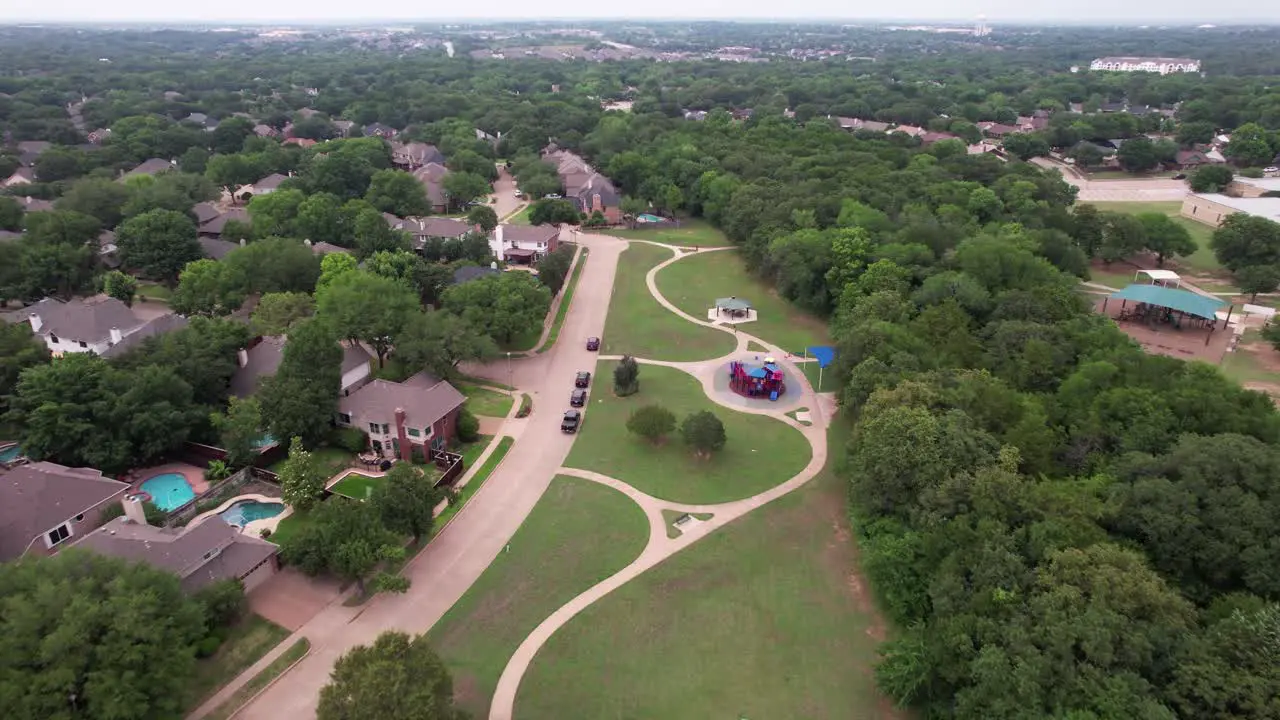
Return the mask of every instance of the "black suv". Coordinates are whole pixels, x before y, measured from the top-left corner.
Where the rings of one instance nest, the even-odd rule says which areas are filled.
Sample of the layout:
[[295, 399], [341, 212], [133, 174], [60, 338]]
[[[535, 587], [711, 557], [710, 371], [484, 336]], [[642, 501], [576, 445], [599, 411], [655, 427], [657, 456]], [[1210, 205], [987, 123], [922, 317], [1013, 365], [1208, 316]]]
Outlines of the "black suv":
[[567, 410], [563, 416], [561, 426], [562, 431], [566, 433], [576, 433], [581, 421], [581, 413], [577, 410]]
[[586, 349], [589, 351], [598, 351], [600, 346], [600, 339], [597, 337], [589, 337], [586, 342]]
[[575, 387], [580, 388], [586, 388], [590, 385], [591, 372], [582, 371], [577, 373], [575, 380]]
[[586, 401], [587, 395], [586, 391], [582, 389], [576, 389], [571, 393], [570, 404], [573, 407], [583, 407]]

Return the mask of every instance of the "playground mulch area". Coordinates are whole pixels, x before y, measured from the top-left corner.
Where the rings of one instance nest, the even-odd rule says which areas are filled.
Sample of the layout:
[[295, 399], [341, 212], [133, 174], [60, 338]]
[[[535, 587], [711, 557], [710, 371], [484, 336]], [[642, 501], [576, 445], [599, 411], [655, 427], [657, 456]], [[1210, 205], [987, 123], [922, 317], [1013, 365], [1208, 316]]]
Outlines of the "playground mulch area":
[[[528, 720], [558, 720], [562, 718], [805, 718], [809, 720], [888, 720], [905, 716], [876, 692], [872, 671], [877, 645], [888, 633], [876, 612], [869, 588], [862, 577], [846, 514], [847, 486], [828, 469], [809, 484], [709, 535], [601, 599], [561, 628], [537, 654], [518, 691], [515, 716]], [[840, 448], [848, 437], [847, 425], [831, 433], [831, 447]]]
[[[676, 361], [694, 361], [719, 357], [731, 352], [735, 346], [734, 338], [724, 332], [690, 323], [660, 305], [647, 288], [645, 277], [649, 270], [672, 257], [672, 251], [644, 243], [630, 243], [619, 259], [601, 350], [602, 354], [631, 355], [642, 358]], [[693, 316], [702, 317], [705, 312], [704, 308]]]
[[[796, 374], [786, 365], [781, 366], [786, 377], [785, 381], [790, 389], [782, 394], [775, 401], [766, 396], [745, 396], [731, 388], [731, 361], [716, 370], [714, 385], [717, 400], [739, 407], [771, 410], [786, 412], [801, 404], [803, 399], [799, 383], [791, 383]], [[762, 366], [764, 356], [759, 353], [735, 358], [749, 368]]]
[[493, 690], [511, 654], [534, 628], [560, 606], [637, 558], [648, 539], [648, 524], [642, 510], [623, 494], [611, 488], [582, 479], [558, 475], [511, 540], [508, 551], [501, 552], [480, 577], [429, 632], [429, 641], [450, 668], [459, 705], [477, 718], [487, 717]]
[[[1112, 300], [1107, 303], [1105, 314], [1117, 320], [1117, 328], [1140, 344], [1145, 352], [1188, 360], [1199, 360], [1216, 365], [1222, 361], [1230, 344], [1232, 333], [1230, 329], [1223, 329], [1221, 320], [1217, 322], [1217, 328], [1210, 334], [1206, 328], [1196, 328], [1176, 329], [1166, 324], [1149, 325], [1141, 321], [1132, 320], [1118, 321], [1121, 310], [1121, 301]], [[1095, 302], [1095, 311], [1102, 312], [1102, 300]]]
[[[580, 433], [564, 465], [608, 474], [658, 498], [685, 503], [717, 503], [749, 497], [788, 480], [803, 469], [811, 457], [810, 447], [801, 432], [769, 416], [739, 413], [708, 400], [699, 382], [683, 371], [662, 366], [640, 365], [640, 393], [624, 398], [614, 397], [610, 381], [616, 362], [599, 362]], [[692, 412], [710, 410], [724, 423], [727, 439], [724, 449], [708, 459], [698, 459], [680, 439], [678, 429], [662, 444], [656, 446], [626, 430], [626, 423], [633, 410], [653, 403], [672, 411], [679, 423]]]

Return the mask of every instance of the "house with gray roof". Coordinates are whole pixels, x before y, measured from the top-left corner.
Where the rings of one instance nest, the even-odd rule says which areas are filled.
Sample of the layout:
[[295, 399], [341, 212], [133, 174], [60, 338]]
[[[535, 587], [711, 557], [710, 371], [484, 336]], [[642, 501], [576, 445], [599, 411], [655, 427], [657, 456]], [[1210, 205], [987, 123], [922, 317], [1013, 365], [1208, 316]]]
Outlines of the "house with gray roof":
[[434, 163], [443, 166], [446, 161], [442, 152], [434, 145], [422, 142], [412, 142], [404, 144], [393, 142], [391, 146], [393, 164], [410, 170], [418, 168], [430, 163]]
[[213, 203], [207, 202], [198, 203], [192, 207], [192, 214], [195, 216], [198, 226], [219, 216], [221, 212]]
[[113, 345], [122, 341], [123, 337], [140, 330], [146, 323], [135, 315], [130, 308], [118, 299], [100, 295], [89, 298], [77, 298], [64, 302], [51, 298], [47, 298], [27, 308], [28, 320], [34, 334], [41, 338], [55, 357], [65, 353], [94, 352], [101, 355]]
[[218, 238], [206, 236], [198, 236], [197, 240], [201, 248], [204, 255], [208, 258], [219, 261], [225, 258], [230, 252], [242, 246], [240, 244]]
[[122, 180], [142, 175], [149, 175], [151, 176], [174, 169], [174, 164], [170, 161], [157, 158], [153, 158], [145, 161], [124, 174], [121, 179]]
[[611, 181], [593, 168], [585, 159], [573, 152], [561, 149], [553, 144], [544, 150], [542, 156], [545, 161], [555, 165], [565, 191], [564, 197], [573, 202], [579, 211], [589, 215], [598, 210], [610, 224], [621, 223], [621, 195]]
[[54, 210], [54, 203], [50, 201], [45, 200], [28, 196], [15, 198], [19, 203], [25, 212], [29, 213], [36, 212], [46, 212]]
[[[93, 531], [76, 543], [76, 548], [133, 562], [142, 562], [178, 576], [184, 593], [192, 593], [219, 581], [233, 579], [241, 581], [246, 592], [253, 589], [272, 576], [278, 569], [278, 546], [264, 540], [245, 534], [216, 514], [185, 528], [159, 528], [147, 524], [139, 503], [131, 498], [125, 500], [126, 515], [112, 520]], [[129, 512], [132, 503], [139, 506], [135, 512]]]
[[86, 534], [99, 525], [103, 510], [120, 500], [129, 488], [127, 484], [103, 476], [101, 472], [92, 468], [72, 468], [49, 462], [35, 462], [0, 471], [0, 562], [14, 560], [27, 555], [47, 555], [55, 553], [74, 539]]
[[434, 162], [429, 162], [413, 172], [414, 177], [420, 181], [424, 186], [428, 200], [431, 205], [433, 212], [444, 212], [447, 208], [447, 200], [443, 188], [443, 181], [450, 171], [442, 164]]
[[452, 278], [452, 284], [456, 285], [499, 274], [501, 271], [490, 267], [470, 265], [464, 265], [454, 270]]
[[495, 256], [509, 263], [530, 264], [555, 251], [559, 246], [559, 227], [551, 224], [532, 225], [499, 224], [490, 236], [490, 247]]
[[228, 222], [235, 221], [247, 225], [251, 224], [251, 219], [247, 212], [244, 208], [232, 208], [201, 224], [198, 229], [198, 236], [220, 238]]
[[408, 233], [412, 236], [414, 249], [420, 251], [424, 248], [427, 243], [434, 240], [459, 240], [474, 229], [469, 223], [455, 219], [431, 216], [426, 217], [400, 219], [392, 225], [393, 228]]
[[352, 254], [352, 250], [324, 241], [312, 243], [309, 239], [303, 242], [310, 247], [313, 254], [321, 256], [336, 253]]
[[[287, 338], [283, 336], [267, 336], [256, 339], [248, 347], [238, 351], [238, 367], [230, 381], [231, 395], [242, 398], [254, 396], [265, 378], [275, 375], [282, 361]], [[353, 392], [369, 379], [372, 371], [372, 355], [359, 345], [350, 345], [343, 343], [342, 377], [340, 389], [343, 396]]]
[[100, 354], [107, 359], [118, 357], [139, 346], [147, 339], [183, 329], [189, 326], [188, 318], [174, 314], [167, 314], [155, 318], [147, 322], [134, 332], [123, 336], [120, 341], [109, 347]]
[[402, 382], [375, 379], [340, 399], [336, 421], [340, 426], [357, 428], [368, 434], [371, 449], [381, 455], [411, 461], [416, 453], [424, 459], [432, 457], [433, 451], [449, 449], [455, 442], [457, 418], [466, 398], [449, 383], [423, 371]]

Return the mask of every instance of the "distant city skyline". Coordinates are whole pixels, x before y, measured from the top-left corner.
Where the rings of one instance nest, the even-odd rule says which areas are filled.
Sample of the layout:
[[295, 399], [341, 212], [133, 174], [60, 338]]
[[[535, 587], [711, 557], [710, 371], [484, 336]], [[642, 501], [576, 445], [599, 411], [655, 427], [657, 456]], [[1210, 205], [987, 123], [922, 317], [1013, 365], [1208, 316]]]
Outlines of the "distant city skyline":
[[1280, 23], [1280, 5], [1230, 0], [1207, 6], [1185, 0], [1166, 2], [1139, 0], [1119, 5], [1111, 0], [1082, 0], [1050, 9], [1011, 0], [922, 0], [909, 6], [857, 7], [835, 0], [820, 0], [787, 8], [788, 14], [780, 16], [778, 4], [747, 0], [650, 0], [641, 6], [577, 6], [568, 14], [561, 5], [550, 13], [515, 0], [491, 0], [456, 14], [405, 11], [371, 15], [367, 7], [344, 0], [281, 0], [258, 4], [178, 5], [160, 0], [116, 0], [107, 4], [96, 0], [44, 0], [40, 2], [0, 2], [0, 23], [41, 22], [74, 23], [132, 22], [323, 24], [339, 22], [368, 24], [406, 22], [570, 20], [699, 20], [874, 22], [970, 22], [984, 14], [992, 27], [1004, 24], [1135, 25]]

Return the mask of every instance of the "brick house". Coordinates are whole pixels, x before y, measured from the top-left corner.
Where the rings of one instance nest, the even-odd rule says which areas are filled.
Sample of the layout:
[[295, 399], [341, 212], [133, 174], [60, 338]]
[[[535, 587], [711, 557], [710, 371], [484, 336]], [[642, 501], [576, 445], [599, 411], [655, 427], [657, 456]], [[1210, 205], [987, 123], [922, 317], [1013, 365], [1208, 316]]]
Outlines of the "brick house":
[[381, 455], [409, 461], [417, 454], [424, 460], [431, 456], [432, 451], [446, 450], [455, 444], [457, 419], [466, 398], [449, 383], [423, 371], [402, 382], [375, 379], [340, 399], [336, 421], [339, 426], [356, 428], [368, 434], [371, 450]]
[[49, 462], [34, 462], [0, 472], [0, 561], [10, 561], [29, 555], [52, 555], [72, 539], [87, 534], [99, 525], [103, 510], [120, 500], [129, 489], [127, 484], [103, 476], [100, 471], [92, 468], [72, 468]]

